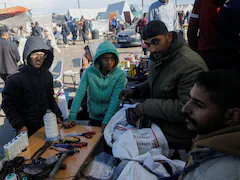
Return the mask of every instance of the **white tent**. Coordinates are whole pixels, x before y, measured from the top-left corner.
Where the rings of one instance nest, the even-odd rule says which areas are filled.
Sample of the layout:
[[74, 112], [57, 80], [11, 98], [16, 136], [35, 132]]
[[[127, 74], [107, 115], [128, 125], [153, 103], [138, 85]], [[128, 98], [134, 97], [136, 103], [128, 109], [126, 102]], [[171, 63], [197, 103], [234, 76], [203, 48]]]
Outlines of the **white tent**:
[[128, 1], [123, 1], [121, 2], [116, 3], [112, 4], [109, 4], [105, 13], [103, 14], [102, 19], [109, 19], [109, 14], [113, 12], [117, 12], [118, 11], [121, 16], [123, 20], [125, 20], [124, 13], [125, 12], [130, 12], [130, 16], [132, 21], [134, 17], [131, 11], [130, 7], [127, 2]]
[[91, 21], [92, 23], [93, 30], [96, 29], [98, 30], [100, 35], [101, 35], [105, 32], [109, 30], [109, 21], [108, 19], [104, 19], [102, 20], [93, 20]]
[[70, 18], [71, 16], [73, 20], [75, 18], [79, 19], [83, 16], [84, 18], [89, 20], [96, 19], [97, 16], [99, 12], [105, 12], [106, 10], [106, 8], [103, 8], [99, 9], [69, 9], [68, 11], [68, 15]]
[[32, 17], [32, 21], [35, 22], [33, 23], [38, 22], [41, 27], [46, 28], [52, 28], [52, 14], [46, 14], [44, 15], [33, 15]]
[[191, 4], [178, 4], [180, 5], [176, 5], [176, 9], [179, 13], [179, 11], [184, 11], [185, 15], [188, 10], [190, 14], [191, 10], [192, 12], [193, 6]]

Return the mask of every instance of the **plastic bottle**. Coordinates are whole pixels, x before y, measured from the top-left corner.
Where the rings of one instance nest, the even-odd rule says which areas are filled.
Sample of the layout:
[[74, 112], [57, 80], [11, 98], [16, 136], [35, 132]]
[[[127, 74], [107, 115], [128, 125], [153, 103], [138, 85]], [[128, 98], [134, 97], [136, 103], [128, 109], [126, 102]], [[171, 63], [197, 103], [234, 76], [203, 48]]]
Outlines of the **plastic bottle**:
[[56, 116], [49, 108], [43, 118], [44, 122], [45, 131], [46, 139], [46, 140], [55, 141], [59, 139], [60, 137], [58, 129], [57, 121]]

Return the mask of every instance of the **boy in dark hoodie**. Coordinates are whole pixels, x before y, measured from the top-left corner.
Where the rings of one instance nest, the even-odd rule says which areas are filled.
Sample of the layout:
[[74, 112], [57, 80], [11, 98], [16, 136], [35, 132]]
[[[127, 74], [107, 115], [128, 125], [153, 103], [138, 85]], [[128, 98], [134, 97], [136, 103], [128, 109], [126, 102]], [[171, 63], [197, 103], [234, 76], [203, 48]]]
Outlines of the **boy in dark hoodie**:
[[17, 131], [17, 133], [24, 131], [28, 131], [29, 137], [33, 134], [40, 128], [44, 125], [43, 121], [43, 117], [45, 114], [47, 109], [51, 109], [51, 111], [55, 113], [59, 123], [61, 120], [61, 112], [59, 109], [53, 96], [54, 93], [53, 88], [53, 79], [52, 75], [48, 70], [52, 63], [53, 59], [53, 53], [41, 38], [33, 36], [28, 39], [25, 46], [23, 57], [25, 61], [25, 65], [18, 69], [16, 73], [10, 75], [2, 93], [3, 97], [2, 103], [2, 107], [10, 123]]

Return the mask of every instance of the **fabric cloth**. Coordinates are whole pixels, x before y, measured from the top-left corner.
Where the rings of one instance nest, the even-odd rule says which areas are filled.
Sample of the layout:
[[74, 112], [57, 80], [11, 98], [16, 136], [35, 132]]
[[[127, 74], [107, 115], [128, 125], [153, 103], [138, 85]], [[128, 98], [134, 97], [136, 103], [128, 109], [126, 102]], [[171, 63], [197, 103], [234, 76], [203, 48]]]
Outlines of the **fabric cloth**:
[[[76, 120], [76, 116], [77, 114], [85, 94], [87, 91], [88, 101], [87, 99], [88, 105], [88, 110], [90, 118], [97, 120], [102, 121], [103, 124], [107, 124], [111, 118], [115, 113], [118, 109], [120, 104], [119, 95], [125, 84], [125, 74], [122, 70], [117, 67], [118, 62], [119, 64], [119, 59], [117, 51], [114, 45], [109, 42], [105, 41], [98, 46], [96, 54], [93, 60], [93, 65], [86, 69], [81, 80], [80, 85], [76, 93], [70, 112], [69, 119]], [[117, 58], [116, 61], [115, 68], [105, 76], [101, 73], [98, 67], [99, 65], [99, 57], [106, 53], [111, 53], [115, 54]]]
[[163, 22], [167, 27], [168, 31], [178, 31], [178, 17], [176, 8], [174, 4], [170, 3], [165, 4], [159, 1], [156, 1], [156, 2], [150, 5], [148, 13], [148, 22], [155, 20], [159, 20]]
[[143, 18], [139, 20], [136, 26], [136, 32], [137, 32], [141, 35], [143, 29], [147, 24], [147, 19], [145, 18]]
[[155, 61], [150, 57], [150, 67], [148, 80], [136, 86], [139, 92], [142, 97], [147, 98], [144, 103], [143, 108], [144, 114], [152, 118], [153, 122], [155, 122], [161, 128], [169, 143], [184, 143], [191, 144], [192, 135], [187, 129], [185, 124], [185, 120], [182, 114], [181, 110], [183, 106], [189, 99], [189, 93], [194, 84], [196, 76], [201, 72], [209, 70], [201, 57], [184, 44], [185, 41], [181, 35], [173, 31], [173, 41], [171, 46], [166, 55], [160, 59]]
[[5, 39], [1, 38], [0, 39], [0, 74], [4, 74], [7, 75], [12, 73], [16, 71], [17, 69], [17, 64], [20, 60], [20, 57], [17, 46], [13, 43]]
[[192, 179], [197, 179], [201, 180], [210, 179], [217, 179], [221, 180], [230, 179], [240, 179], [240, 146], [238, 142], [240, 135], [240, 124], [234, 126], [219, 130], [208, 134], [203, 136], [199, 136], [195, 139], [193, 148], [191, 152], [190, 151], [190, 156], [186, 166], [183, 173], [179, 179], [189, 180]]
[[61, 117], [61, 112], [59, 109], [53, 96], [53, 79], [52, 75], [48, 70], [52, 63], [53, 59], [53, 55], [48, 46], [44, 42], [43, 40], [37, 37], [30, 37], [27, 41], [25, 46], [23, 58], [25, 59], [34, 51], [39, 49], [44, 50], [47, 55], [41, 68], [37, 69], [31, 66], [27, 60], [25, 65], [19, 68], [17, 72], [9, 76], [2, 93], [3, 94], [2, 107], [11, 125], [18, 131], [25, 125], [28, 129], [29, 135], [31, 135], [43, 126], [43, 117], [45, 114], [47, 109], [51, 109], [57, 116], [57, 117]]

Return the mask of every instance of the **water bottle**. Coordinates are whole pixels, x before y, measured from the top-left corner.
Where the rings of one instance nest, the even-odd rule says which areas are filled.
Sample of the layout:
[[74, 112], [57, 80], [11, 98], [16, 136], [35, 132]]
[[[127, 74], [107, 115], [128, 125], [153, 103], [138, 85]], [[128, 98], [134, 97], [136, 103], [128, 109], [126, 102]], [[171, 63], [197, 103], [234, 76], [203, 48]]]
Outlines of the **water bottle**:
[[44, 122], [45, 132], [46, 137], [45, 140], [55, 141], [59, 139], [60, 137], [58, 129], [57, 120], [56, 115], [52, 112], [51, 111], [49, 108], [46, 112], [46, 113], [43, 118]]

